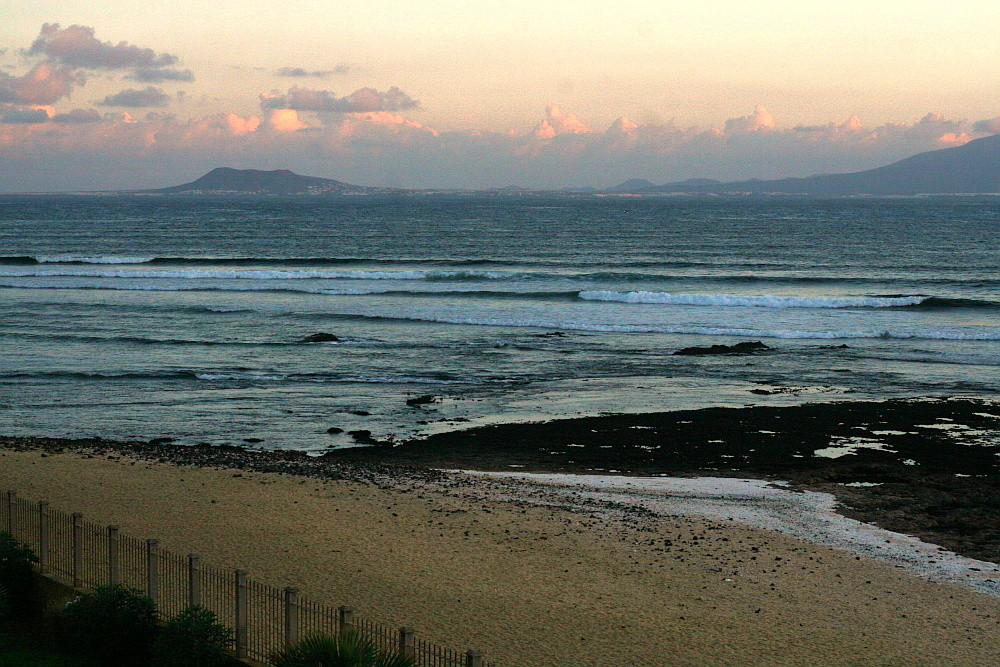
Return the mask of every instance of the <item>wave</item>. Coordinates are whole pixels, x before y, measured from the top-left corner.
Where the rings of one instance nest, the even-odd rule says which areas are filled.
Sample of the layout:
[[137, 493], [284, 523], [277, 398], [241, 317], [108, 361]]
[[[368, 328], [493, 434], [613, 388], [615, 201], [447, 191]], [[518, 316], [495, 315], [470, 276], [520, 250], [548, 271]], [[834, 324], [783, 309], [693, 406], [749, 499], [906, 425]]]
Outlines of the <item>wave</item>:
[[783, 263], [756, 261], [713, 261], [672, 259], [658, 260], [652, 259], [613, 261], [603, 260], [569, 260], [549, 259], [543, 260], [475, 258], [460, 259], [425, 257], [399, 258], [364, 257], [265, 257], [119, 256], [88, 256], [68, 255], [44, 255], [0, 256], [0, 265], [31, 265], [51, 263], [76, 264], [147, 264], [157, 266], [195, 265], [230, 266], [333, 266], [363, 264], [382, 264], [389, 265], [412, 264], [426, 264], [448, 266], [560, 266], [576, 267], [605, 266], [643, 268], [669, 268], [711, 266], [719, 266], [778, 269], [788, 267]]
[[1000, 310], [1000, 302], [984, 300], [959, 298], [937, 297], [931, 296], [920, 303], [911, 307], [911, 309], [922, 310], [932, 310], [955, 309], [959, 308], [966, 309], [991, 310]]
[[856, 276], [721, 274], [671, 274], [622, 271], [583, 272], [454, 270], [432, 269], [379, 270], [367, 269], [336, 270], [332, 269], [196, 268], [164, 269], [160, 268], [136, 269], [61, 264], [37, 265], [8, 265], [0, 270], [0, 278], [75, 278], [114, 279], [237, 280], [250, 282], [332, 280], [459, 282], [571, 281], [589, 283], [613, 283], [686, 282], [734, 284], [833, 285], [867, 285], [891, 282], [919, 285], [959, 285], [964, 287], [985, 288], [1000, 285], [1000, 278], [934, 278], [902, 279]]
[[[419, 376], [344, 376], [313, 374], [275, 374], [264, 372], [236, 371], [175, 371], [129, 372], [52, 371], [50, 372], [25, 372], [0, 375], [1, 379], [28, 380], [75, 379], [80, 380], [194, 380], [210, 382], [295, 382], [300, 383], [393, 384], [461, 385], [470, 384], [470, 380]], [[500, 378], [492, 381], [505, 383], [523, 381], [519, 378]]]
[[[894, 294], [859, 297], [810, 297], [758, 295], [675, 293], [644, 291], [553, 290], [549, 291], [494, 290], [484, 289], [421, 289], [337, 288], [287, 283], [251, 282], [237, 284], [195, 285], [183, 283], [110, 283], [100, 282], [40, 285], [0, 279], [0, 288], [79, 290], [218, 292], [279, 292], [339, 296], [393, 296], [424, 299], [478, 299], [495, 300], [570, 301], [578, 300], [626, 303], [721, 307], [864, 309], [875, 308], [888, 308], [926, 311], [963, 309], [982, 310], [1000, 310], [1000, 302], [986, 300], [931, 296]], [[188, 307], [193, 312], [239, 313], [256, 311], [243, 307]], [[163, 308], [167, 310], [186, 310], [178, 308]]]
[[[204, 286], [194, 286], [182, 284], [120, 284], [84, 283], [49, 285], [26, 284], [0, 280], [0, 288], [9, 288], [57, 290], [93, 290], [170, 292], [174, 291], [193, 292], [251, 292], [298, 293], [334, 296], [398, 296], [410, 298], [436, 299], [457, 298], [503, 300], [545, 300], [572, 301], [578, 299], [578, 291], [518, 291], [441, 289], [437, 290], [355, 289], [343, 289], [281, 284], [281, 288], [268, 284], [251, 284]], [[185, 309], [179, 308], [160, 308], [167, 310], [184, 310], [192, 312], [202, 312], [206, 310], [222, 313], [254, 312], [253, 309], [238, 307], [216, 307], [210, 308], [190, 307]]]
[[880, 339], [925, 340], [988, 341], [1000, 340], [1000, 331], [984, 331], [969, 333], [956, 331], [925, 329], [921, 330], [834, 330], [818, 331], [689, 326], [655, 325], [638, 324], [634, 325], [570, 321], [553, 321], [486, 318], [435, 317], [318, 313], [312, 314], [298, 313], [299, 318], [323, 320], [368, 321], [407, 321], [472, 326], [487, 326], [604, 333], [642, 333], [790, 339]]
[[637, 291], [629, 292], [607, 291], [583, 291], [578, 294], [581, 299], [588, 300], [643, 304], [738, 307], [789, 308], [888, 308], [918, 305], [927, 300], [927, 296], [878, 297], [808, 297], [756, 295], [708, 294], [677, 294], [661, 292]]
[[143, 264], [156, 261], [156, 258], [147, 256], [89, 256], [67, 255], [55, 255], [51, 256], [0, 256], [0, 265], [28, 265], [52, 263], [79, 264]]
[[224, 269], [175, 269], [171, 270], [153, 269], [146, 270], [104, 269], [81, 267], [39, 267], [35, 268], [11, 268], [0, 271], [0, 277], [74, 277], [136, 279], [208, 279], [265, 281], [274, 280], [308, 280], [319, 279], [360, 280], [417, 280], [480, 281], [501, 280], [534, 275], [509, 272], [406, 270], [396, 271], [356, 270], [339, 271], [328, 270], [246, 269], [242, 270]]

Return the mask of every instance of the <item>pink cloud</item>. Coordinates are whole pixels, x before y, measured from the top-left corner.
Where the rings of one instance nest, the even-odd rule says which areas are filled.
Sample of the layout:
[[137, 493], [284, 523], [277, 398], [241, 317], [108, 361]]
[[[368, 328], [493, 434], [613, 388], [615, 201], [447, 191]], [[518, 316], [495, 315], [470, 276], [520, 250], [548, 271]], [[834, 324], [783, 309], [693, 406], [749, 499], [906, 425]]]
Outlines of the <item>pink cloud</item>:
[[586, 134], [593, 133], [593, 129], [573, 114], [563, 112], [559, 107], [549, 104], [546, 108], [546, 118], [539, 123], [532, 132], [533, 136], [540, 139], [550, 139], [559, 135], [572, 134]]
[[71, 93], [74, 85], [83, 83], [83, 76], [69, 68], [45, 62], [35, 64], [28, 73], [17, 77], [0, 72], [0, 102], [19, 104], [52, 104]]
[[776, 126], [776, 122], [772, 114], [763, 105], [756, 105], [753, 113], [747, 116], [740, 117], [727, 120], [725, 124], [725, 131], [732, 134], [737, 133], [755, 132], [765, 130], [773, 130]]
[[951, 146], [956, 145], [960, 145], [970, 142], [971, 138], [967, 132], [947, 132], [937, 138], [938, 143]]
[[298, 111], [307, 111], [341, 113], [358, 113], [384, 111], [395, 112], [419, 107], [419, 103], [397, 87], [393, 87], [383, 92], [370, 87], [362, 88], [344, 97], [337, 97], [332, 91], [294, 87], [283, 93], [260, 94], [260, 104], [263, 109], [292, 109]]
[[292, 109], [272, 109], [268, 123], [270, 127], [279, 132], [292, 132], [307, 128], [309, 126], [300, 119], [296, 110]]
[[140, 47], [123, 41], [116, 45], [96, 39], [94, 28], [80, 25], [71, 25], [63, 30], [58, 23], [46, 23], [42, 27], [39, 35], [27, 51], [27, 55], [40, 55], [72, 67], [94, 69], [162, 68], [178, 63], [178, 56], [166, 53], [156, 53], [153, 49]]
[[[152, 113], [136, 119], [122, 114], [107, 116], [81, 110], [65, 114], [65, 120], [53, 108], [10, 118], [29, 122], [0, 122], [0, 160], [11, 166], [0, 174], [0, 189], [19, 189], [10, 185], [19, 173], [48, 173], [48, 178], [72, 178], [60, 164], [113, 159], [123, 167], [92, 176], [87, 188], [97, 188], [101, 178], [135, 179], [147, 163], [210, 167], [233, 163], [235, 155], [243, 166], [263, 168], [278, 163], [298, 171], [366, 184], [379, 184], [386, 164], [405, 176], [406, 186], [447, 187], [491, 187], [513, 183], [535, 187], [607, 186], [636, 176], [660, 183], [699, 176], [730, 180], [751, 177], [767, 178], [855, 170], [879, 166], [916, 153], [967, 141], [973, 125], [931, 113], [913, 122], [867, 127], [857, 118], [804, 128], [771, 128], [764, 131], [727, 132], [720, 128], [680, 127], [673, 123], [640, 124], [621, 116], [600, 133], [575, 115], [551, 107], [543, 118], [556, 134], [544, 139], [532, 131], [510, 134], [495, 132], [443, 132], [392, 111], [328, 114], [312, 119], [308, 110], [270, 109], [264, 118], [225, 113], [187, 121]], [[100, 187], [143, 187], [141, 182], [113, 182]]]

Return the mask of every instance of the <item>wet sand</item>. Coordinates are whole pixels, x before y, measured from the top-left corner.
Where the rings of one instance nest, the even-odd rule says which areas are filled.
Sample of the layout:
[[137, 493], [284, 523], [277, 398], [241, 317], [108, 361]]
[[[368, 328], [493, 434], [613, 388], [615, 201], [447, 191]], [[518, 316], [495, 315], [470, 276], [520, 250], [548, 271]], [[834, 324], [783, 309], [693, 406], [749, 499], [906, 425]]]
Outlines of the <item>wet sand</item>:
[[955, 584], [930, 581], [899, 567], [779, 533], [717, 518], [688, 516], [680, 504], [652, 509], [523, 481], [329, 461], [210, 448], [171, 453], [169, 446], [115, 445], [96, 441], [7, 440], [0, 452], [0, 484], [60, 509], [83, 511], [89, 520], [117, 524], [136, 537], [158, 537], [168, 549], [197, 552], [215, 564], [246, 567], [257, 579], [279, 586], [294, 585], [322, 602], [354, 605], [359, 614], [393, 625], [411, 624], [426, 638], [458, 648], [477, 647], [502, 665], [820, 664], [994, 665], [1000, 660], [1000, 600]]

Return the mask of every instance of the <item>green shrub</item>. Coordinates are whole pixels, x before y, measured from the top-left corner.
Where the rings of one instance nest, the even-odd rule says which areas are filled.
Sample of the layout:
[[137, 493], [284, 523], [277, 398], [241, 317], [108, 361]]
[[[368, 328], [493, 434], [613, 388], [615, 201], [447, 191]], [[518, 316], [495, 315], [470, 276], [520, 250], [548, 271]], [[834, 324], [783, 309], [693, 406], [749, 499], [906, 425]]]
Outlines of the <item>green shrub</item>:
[[346, 632], [340, 636], [318, 635], [305, 638], [293, 646], [273, 654], [269, 660], [276, 667], [412, 667], [415, 662], [397, 652], [380, 651], [371, 641], [361, 638], [354, 632]]
[[24, 632], [5, 631], [0, 628], [0, 667], [96, 667], [93, 662], [65, 652], [56, 651], [51, 645], [38, 638], [26, 636]]
[[94, 592], [84, 594], [68, 604], [64, 611], [70, 635], [78, 651], [108, 665], [140, 665], [148, 661], [150, 648], [157, 632], [156, 610], [155, 603], [139, 591], [118, 585], [97, 587]]
[[30, 608], [33, 598], [35, 584], [32, 566], [38, 562], [38, 558], [28, 546], [12, 537], [9, 533], [0, 532], [0, 585], [5, 589], [7, 596], [7, 609], [11, 612], [24, 611]]
[[216, 667], [227, 664], [229, 660], [226, 650], [233, 640], [233, 631], [219, 623], [214, 613], [200, 606], [192, 606], [183, 610], [162, 628], [153, 646], [153, 657], [152, 664], [156, 667]]

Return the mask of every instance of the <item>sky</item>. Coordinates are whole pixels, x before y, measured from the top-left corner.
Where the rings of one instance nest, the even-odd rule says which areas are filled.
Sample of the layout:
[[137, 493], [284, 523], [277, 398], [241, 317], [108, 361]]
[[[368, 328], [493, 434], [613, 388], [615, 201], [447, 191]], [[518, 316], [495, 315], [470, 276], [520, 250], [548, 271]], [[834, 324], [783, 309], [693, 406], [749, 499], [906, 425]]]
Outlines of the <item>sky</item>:
[[229, 0], [120, 3], [106, 0], [0, 0], [0, 192], [160, 187], [189, 181], [216, 166], [294, 171], [366, 185], [449, 188], [534, 187], [606, 187], [633, 177], [660, 183], [698, 177], [730, 179], [796, 176], [871, 168], [926, 150], [955, 146], [1000, 131], [999, 3], [974, 1], [878, 0], [829, 2], [722, 0], [504, 1], [412, 0], [360, 3], [329, 0]]

